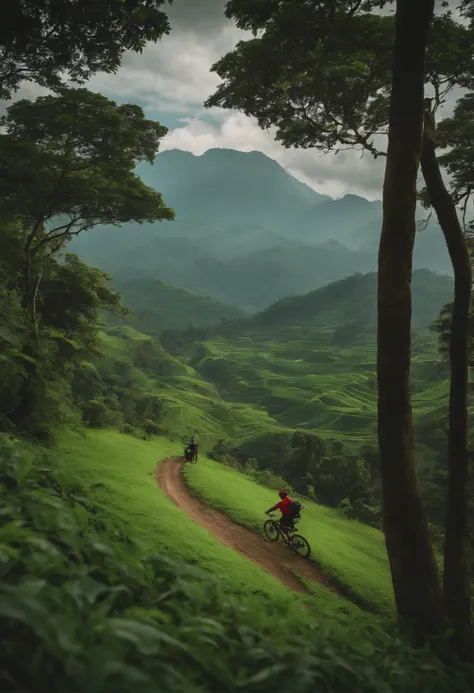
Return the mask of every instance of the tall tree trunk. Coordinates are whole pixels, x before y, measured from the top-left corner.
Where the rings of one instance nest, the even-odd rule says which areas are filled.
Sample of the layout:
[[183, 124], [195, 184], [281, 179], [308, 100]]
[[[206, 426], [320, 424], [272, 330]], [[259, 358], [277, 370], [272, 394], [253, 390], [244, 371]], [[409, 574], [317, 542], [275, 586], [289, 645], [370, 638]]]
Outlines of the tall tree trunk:
[[421, 500], [416, 471], [413, 422], [410, 393], [412, 257], [415, 237], [416, 185], [422, 139], [425, 47], [434, 9], [434, 0], [397, 0], [396, 30], [389, 126], [389, 136], [383, 196], [383, 222], [378, 261], [378, 340], [377, 363], [378, 387], [378, 433], [380, 450], [384, 527], [398, 616], [421, 640], [444, 629], [444, 608], [438, 572]]
[[460, 647], [473, 657], [469, 646], [470, 624], [470, 585], [468, 565], [468, 500], [467, 489], [469, 466], [468, 439], [468, 353], [469, 313], [472, 283], [471, 265], [466, 240], [456, 212], [455, 204], [444, 183], [435, 150], [435, 123], [433, 115], [428, 109], [425, 113], [421, 165], [430, 200], [435, 210], [446, 241], [454, 272], [455, 288], [451, 327], [450, 348], [450, 366], [451, 372], [449, 408], [448, 455], [448, 482], [444, 563], [444, 596], [447, 615], [456, 630]]

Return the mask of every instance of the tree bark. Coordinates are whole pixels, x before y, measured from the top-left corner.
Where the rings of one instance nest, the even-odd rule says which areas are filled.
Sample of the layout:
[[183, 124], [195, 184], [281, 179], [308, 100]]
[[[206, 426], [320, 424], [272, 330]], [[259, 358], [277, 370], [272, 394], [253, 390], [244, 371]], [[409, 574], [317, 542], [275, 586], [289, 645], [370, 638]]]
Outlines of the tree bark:
[[468, 435], [468, 387], [469, 313], [472, 285], [471, 264], [466, 240], [456, 212], [455, 204], [444, 183], [435, 150], [435, 118], [428, 109], [425, 113], [421, 165], [431, 204], [435, 209], [448, 249], [453, 268], [455, 281], [449, 354], [451, 375], [450, 382], [448, 446], [448, 480], [444, 558], [444, 598], [447, 615], [455, 629], [460, 647], [473, 657], [469, 646], [470, 638], [470, 586], [468, 562], [468, 501], [467, 488], [469, 468]]
[[383, 222], [378, 261], [378, 335], [377, 358], [378, 394], [378, 433], [380, 452], [384, 529], [398, 616], [421, 641], [444, 630], [445, 624], [442, 593], [435, 559], [420, 495], [416, 471], [413, 422], [410, 391], [411, 330], [411, 294], [412, 260], [415, 236], [416, 186], [422, 139], [425, 48], [433, 13], [434, 0], [397, 0], [396, 30], [389, 123], [389, 136], [383, 196]]

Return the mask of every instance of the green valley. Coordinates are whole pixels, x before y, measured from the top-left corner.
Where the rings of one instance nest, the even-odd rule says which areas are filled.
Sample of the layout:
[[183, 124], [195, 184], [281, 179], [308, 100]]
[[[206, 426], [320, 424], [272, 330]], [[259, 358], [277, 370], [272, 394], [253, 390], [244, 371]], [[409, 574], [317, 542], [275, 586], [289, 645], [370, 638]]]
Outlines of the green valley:
[[[375, 327], [376, 275], [369, 274], [352, 277], [301, 297], [292, 297], [278, 302], [254, 317], [198, 333], [191, 331], [179, 336], [165, 330], [162, 337], [165, 346], [182, 357], [204, 378], [214, 384], [223, 398], [235, 404], [251, 405], [258, 411], [265, 411], [284, 428], [306, 429], [324, 437], [337, 437], [357, 444], [375, 439], [376, 411], [375, 365]], [[420, 422], [435, 409], [443, 409], [446, 403], [447, 386], [442, 371], [438, 377], [434, 375], [438, 359], [436, 341], [426, 330], [452, 295], [452, 282], [447, 278], [420, 270], [414, 274], [415, 297], [413, 323], [415, 331], [413, 368], [414, 406]]]

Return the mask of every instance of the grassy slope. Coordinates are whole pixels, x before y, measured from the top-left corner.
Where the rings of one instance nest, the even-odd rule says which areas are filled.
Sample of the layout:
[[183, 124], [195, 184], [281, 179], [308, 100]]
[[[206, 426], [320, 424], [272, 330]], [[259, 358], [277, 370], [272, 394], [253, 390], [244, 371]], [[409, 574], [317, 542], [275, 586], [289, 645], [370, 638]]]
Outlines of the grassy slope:
[[[131, 537], [142, 541], [153, 550], [162, 551], [195, 564], [215, 575], [227, 590], [244, 598], [263, 597], [277, 608], [285, 602], [298, 608], [305, 602], [302, 597], [295, 595], [260, 568], [219, 543], [203, 528], [198, 526], [162, 494], [155, 481], [154, 474], [156, 462], [171, 454], [179, 452], [176, 445], [163, 439], [147, 442], [109, 431], [90, 431], [84, 436], [65, 431], [58, 434], [58, 450], [72, 477], [83, 489], [90, 501], [99, 506], [105, 515], [118, 522], [125, 523]], [[333, 622], [369, 624], [372, 620], [352, 603], [335, 596], [319, 585], [312, 585], [311, 610], [326, 621]], [[249, 482], [245, 477], [237, 474], [223, 496], [215, 486], [217, 495], [231, 499], [234, 495], [237, 500], [250, 494], [255, 498], [254, 525], [261, 518], [260, 506], [267, 501], [267, 490]], [[212, 477], [217, 472], [216, 479], [227, 484], [226, 469], [223, 477], [218, 476], [220, 468], [207, 461], [193, 468], [193, 482], [196, 488], [203, 479], [213, 486]], [[370, 600], [370, 591], [379, 588], [369, 580], [365, 599], [383, 615], [389, 613], [389, 601], [383, 594]], [[351, 543], [352, 525], [342, 523], [339, 535], [334, 534], [332, 540]], [[345, 585], [352, 579], [362, 579], [359, 566], [348, 564]], [[353, 590], [355, 595], [363, 594], [361, 587]], [[335, 549], [326, 544], [327, 555]], [[367, 564], [369, 569], [374, 569], [374, 562]], [[340, 577], [343, 582], [343, 572], [341, 568]]]
[[129, 379], [147, 391], [160, 397], [165, 403], [164, 417], [160, 424], [166, 432], [167, 437], [173, 439], [182, 439], [194, 432], [198, 432], [202, 449], [208, 449], [219, 437], [232, 437], [236, 439], [254, 435], [263, 430], [279, 430], [281, 426], [261, 408], [256, 408], [237, 402], [227, 402], [222, 399], [215, 386], [206, 380], [192, 368], [166, 354], [166, 359], [171, 365], [172, 372], [163, 376], [159, 376], [145, 372], [134, 364], [133, 355], [136, 345], [151, 338], [128, 327], [114, 329], [102, 335], [102, 339], [105, 359], [98, 363], [99, 368], [127, 367]]
[[206, 530], [198, 526], [161, 493], [155, 479], [156, 462], [172, 454], [179, 454], [180, 446], [159, 438], [150, 443], [110, 431], [90, 431], [85, 435], [74, 435], [69, 432], [58, 434], [58, 449], [72, 476], [83, 488], [86, 496], [103, 510], [106, 515], [126, 524], [130, 536], [143, 541], [153, 549], [168, 552], [174, 556], [196, 564], [214, 574], [233, 592], [244, 594], [258, 593], [280, 600], [292, 599], [291, 593], [263, 570], [242, 558], [213, 539]]
[[[302, 499], [305, 506], [300, 531], [310, 541], [313, 557], [321, 567], [360, 602], [376, 612], [390, 614], [394, 609], [393, 595], [387, 557], [382, 533], [363, 524], [343, 518], [333, 510]], [[230, 515], [237, 521], [261, 533], [265, 519], [264, 511], [277, 501], [275, 492], [260, 486], [237, 472], [211, 460], [202, 460], [198, 465], [186, 467], [186, 478], [193, 491], [211, 505]]]

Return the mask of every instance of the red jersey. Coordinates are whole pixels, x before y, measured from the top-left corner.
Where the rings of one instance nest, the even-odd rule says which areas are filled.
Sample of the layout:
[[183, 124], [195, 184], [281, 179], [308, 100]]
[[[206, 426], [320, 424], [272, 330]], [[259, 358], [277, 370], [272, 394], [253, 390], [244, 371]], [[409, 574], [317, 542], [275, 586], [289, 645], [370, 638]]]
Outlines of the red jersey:
[[275, 510], [278, 509], [280, 510], [283, 516], [287, 516], [291, 515], [289, 508], [290, 504], [293, 503], [292, 499], [287, 496], [287, 497], [283, 499], [272, 508], [270, 512]]

